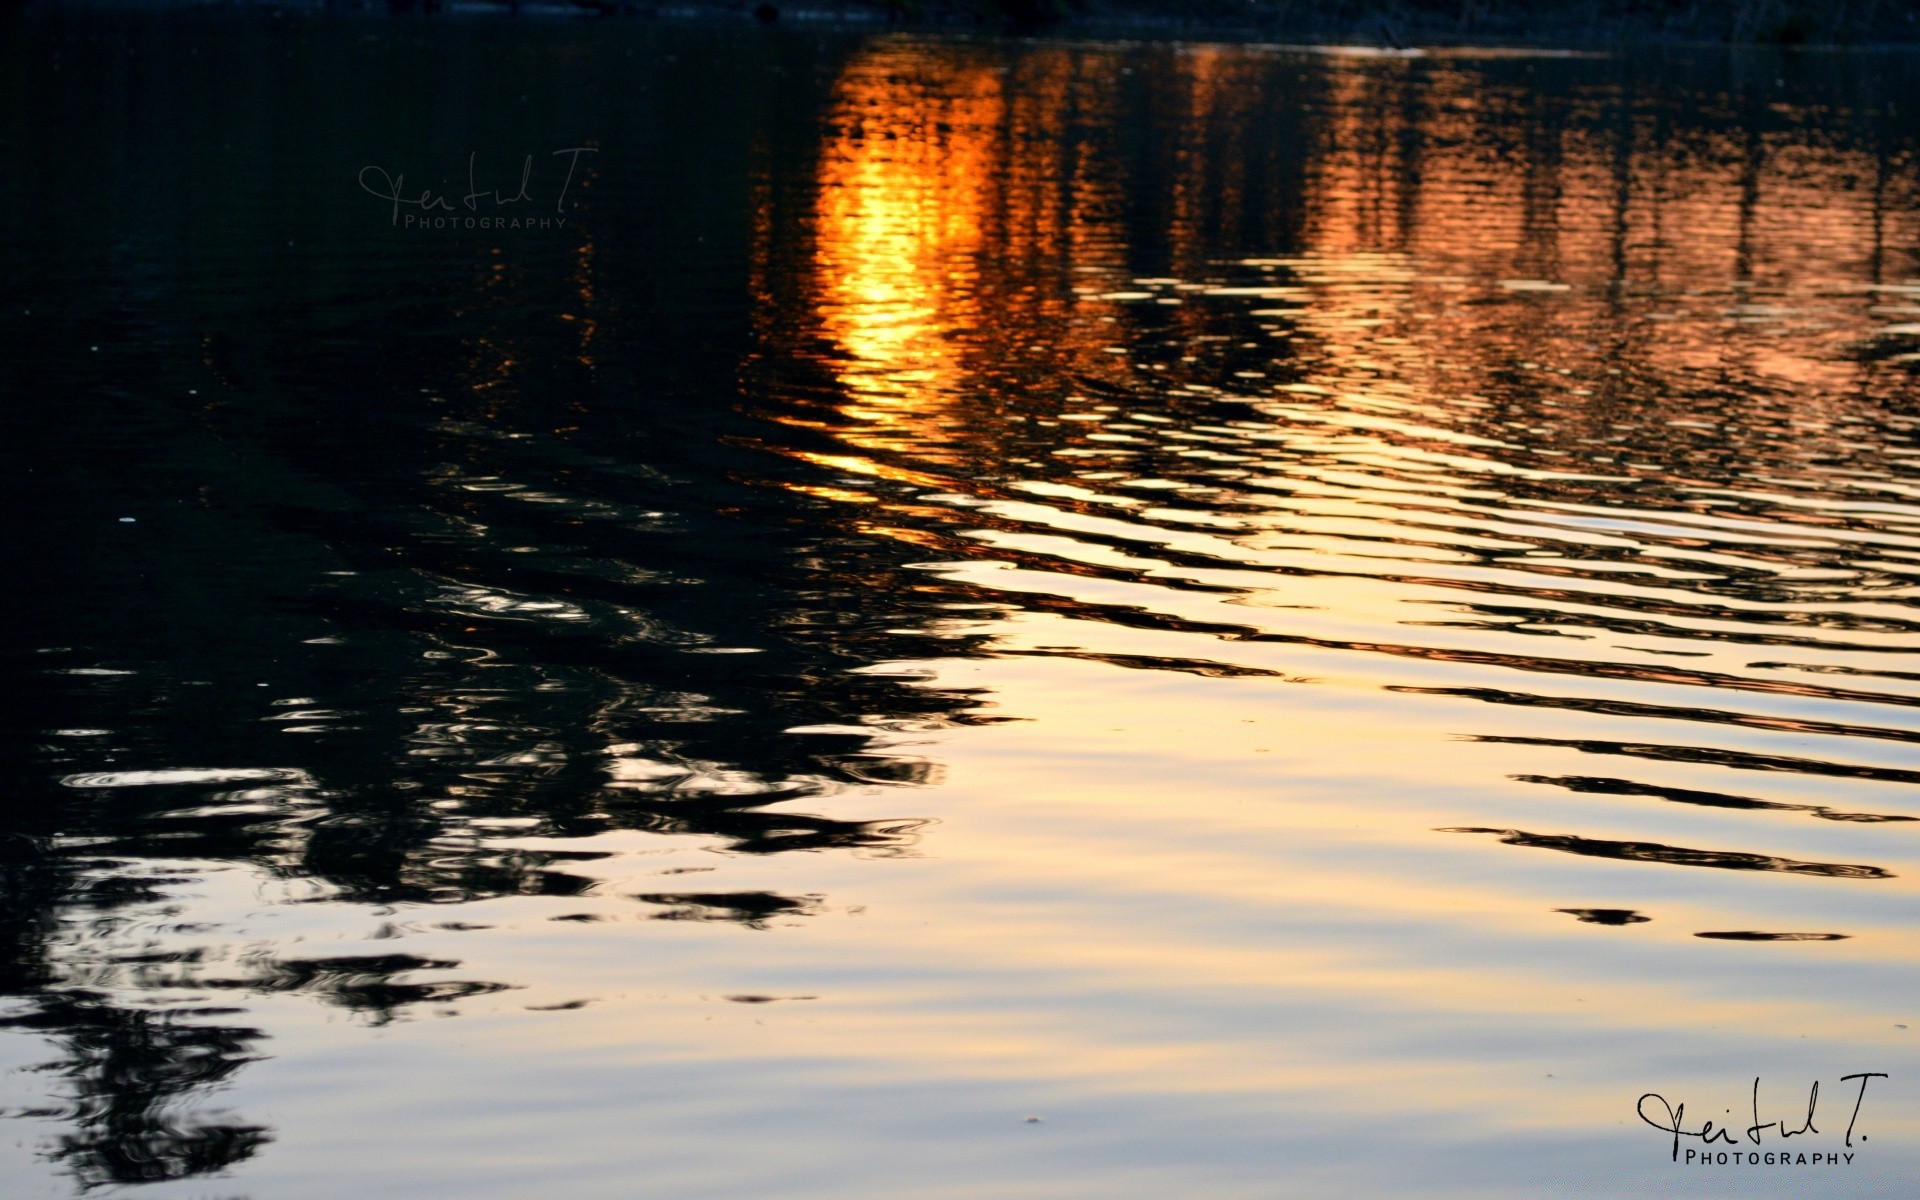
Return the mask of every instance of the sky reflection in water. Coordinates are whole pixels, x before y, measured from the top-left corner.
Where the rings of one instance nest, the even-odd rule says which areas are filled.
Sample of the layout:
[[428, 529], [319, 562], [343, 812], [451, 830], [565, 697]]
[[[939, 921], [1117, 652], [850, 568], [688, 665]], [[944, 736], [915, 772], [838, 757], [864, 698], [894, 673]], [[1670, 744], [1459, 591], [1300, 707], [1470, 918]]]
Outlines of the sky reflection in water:
[[[1914, 129], [1895, 104], [1904, 61], [1867, 56], [1373, 59], [1242, 48], [1017, 44], [680, 30], [36, 18], [17, 22], [9, 69], [72, 98], [64, 135], [8, 101], [3, 153], [55, 173], [7, 224], [4, 385], [23, 413], [9, 453], [30, 523], [8, 543], [24, 606], [10, 632], [4, 943], [9, 1175], [42, 1190], [152, 1182], [140, 1195], [648, 1196], [1171, 1196], [1797, 1193], [1815, 1185], [1760, 1168], [1685, 1175], [1631, 1107], [1654, 1090], [1715, 1115], [1761, 1077], [1784, 1113], [1811, 1080], [1887, 1070], [1856, 1165], [1818, 1176], [1821, 1194], [1882, 1194], [1920, 1167], [1912, 1066], [1920, 488], [1912, 397], [1920, 334]], [[508, 237], [398, 231], [351, 179], [363, 161], [412, 163], [423, 182], [476, 146], [505, 162], [588, 139], [602, 147], [568, 228]], [[78, 130], [100, 149], [82, 162], [49, 153]], [[360, 72], [371, 92], [343, 98], [318, 81]]]

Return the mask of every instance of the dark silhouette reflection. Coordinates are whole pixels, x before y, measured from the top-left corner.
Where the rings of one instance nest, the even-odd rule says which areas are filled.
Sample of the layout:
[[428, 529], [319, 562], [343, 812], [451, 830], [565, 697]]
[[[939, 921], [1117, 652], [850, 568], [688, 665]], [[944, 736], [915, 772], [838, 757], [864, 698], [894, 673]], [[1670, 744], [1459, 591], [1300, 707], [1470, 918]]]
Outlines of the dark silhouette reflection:
[[658, 920], [731, 921], [753, 928], [767, 928], [773, 918], [808, 915], [818, 910], [819, 897], [792, 898], [765, 892], [738, 892], [734, 893], [668, 893], [639, 895], [634, 898], [653, 905], [666, 906], [666, 911], [653, 914]]
[[1697, 707], [1648, 704], [1588, 697], [1549, 696], [1489, 688], [1421, 688], [1397, 686], [1392, 690], [1473, 699], [1489, 703], [1600, 714], [1611, 716], [1668, 719], [1730, 725], [1804, 735], [1818, 734], [1920, 743], [1920, 731], [1798, 718], [1768, 716]]
[[1573, 835], [1536, 834], [1520, 830], [1454, 826], [1438, 832], [1493, 834], [1504, 844], [1556, 850], [1571, 854], [1640, 862], [1748, 871], [1759, 871], [1855, 879], [1884, 879], [1894, 877], [1888, 870], [1868, 865], [1807, 862], [1754, 853], [1697, 849], [1650, 843], [1587, 838]]
[[1920, 820], [1913, 816], [1835, 810], [1826, 806], [1760, 800], [1736, 795], [1646, 784], [1618, 778], [1593, 776], [1553, 776], [1513, 775], [1516, 781], [1551, 785], [1582, 793], [1651, 797], [1677, 803], [1727, 809], [1803, 812], [1823, 820], [1863, 823], [1902, 822]]
[[1846, 939], [1851, 935], [1832, 933], [1734, 931], [1698, 932], [1693, 935], [1699, 938], [1724, 940], [1765, 942], [1834, 941]]
[[1621, 926], [1647, 922], [1652, 919], [1632, 909], [1602, 908], [1562, 908], [1554, 911], [1571, 915], [1580, 922], [1610, 926]]
[[1765, 755], [1707, 747], [1606, 742], [1593, 739], [1560, 739], [1500, 736], [1476, 736], [1472, 740], [1495, 744], [1559, 746], [1592, 754], [1607, 754], [1661, 761], [1712, 765], [1752, 771], [1779, 772], [1895, 783], [1920, 783], [1920, 771], [1897, 768], [1873, 767], [1778, 755]]
[[199, 979], [198, 986], [268, 992], [297, 991], [370, 1017], [377, 1024], [387, 1023], [403, 1005], [448, 1002], [505, 989], [506, 984], [439, 980], [400, 980], [398, 976], [454, 969], [460, 965], [457, 961], [425, 959], [403, 953], [308, 959], [268, 960], [255, 965], [250, 976], [232, 979]]
[[67, 1056], [54, 1066], [75, 1098], [71, 1109], [60, 1112], [76, 1127], [53, 1152], [85, 1186], [156, 1182], [222, 1171], [248, 1158], [272, 1138], [266, 1128], [223, 1119], [216, 1113], [182, 1108], [209, 1095], [254, 1057], [260, 1031], [211, 1023], [207, 1020], [235, 1010], [152, 1012], [116, 1006], [95, 995], [75, 991], [45, 995], [34, 1014], [0, 1020], [0, 1027], [41, 1031], [51, 1036]]

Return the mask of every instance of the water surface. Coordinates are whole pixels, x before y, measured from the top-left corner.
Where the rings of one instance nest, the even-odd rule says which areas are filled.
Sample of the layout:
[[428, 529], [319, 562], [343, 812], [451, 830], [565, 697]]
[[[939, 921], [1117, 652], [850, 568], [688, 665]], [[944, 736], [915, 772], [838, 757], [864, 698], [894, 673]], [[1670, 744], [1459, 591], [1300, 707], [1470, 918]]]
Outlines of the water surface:
[[[1903, 1194], [1920, 1166], [1914, 1047], [1920, 758], [1920, 162], [1904, 57], [1877, 54], [1357, 55], [1256, 47], [1033, 43], [648, 25], [29, 14], [8, 19], [0, 162], [19, 185], [0, 222], [9, 595], [0, 975], [6, 1175], [20, 1195], [515, 1197], [1162, 1197]], [[1763, 1079], [1762, 1120], [1799, 1115], [1820, 1079], [1819, 1151], [1838, 1151], [1858, 1071], [1878, 1071], [1844, 1168], [1676, 1167], [1633, 1103], [1652, 1090], [1717, 1120]], [[416, 229], [355, 181], [369, 164], [428, 187], [547, 227]], [[564, 192], [556, 150], [591, 146]]]

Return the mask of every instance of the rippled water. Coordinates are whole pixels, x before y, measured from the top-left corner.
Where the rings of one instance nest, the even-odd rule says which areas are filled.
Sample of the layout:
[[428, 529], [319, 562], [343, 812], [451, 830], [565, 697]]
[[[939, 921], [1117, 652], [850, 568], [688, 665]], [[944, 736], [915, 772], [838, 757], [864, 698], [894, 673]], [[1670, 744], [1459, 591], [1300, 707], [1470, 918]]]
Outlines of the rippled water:
[[[1671, 50], [1587, 57], [1007, 42], [660, 26], [25, 14], [6, 19], [0, 159], [17, 188], [0, 224], [9, 593], [0, 1039], [10, 1193], [137, 1188], [139, 1196], [1141, 1197], [1904, 1194], [1920, 1167], [1915, 1075], [1920, 705], [1920, 158], [1901, 56]], [[1767, 1121], [1823, 1088], [1816, 1150], [1838, 1151], [1860, 1071], [1888, 1072], [1857, 1112], [1850, 1166], [1685, 1168], [1633, 1111], [1645, 1091], [1740, 1121], [1757, 1075]], [[368, 164], [458, 198], [477, 180], [565, 216], [557, 228], [419, 230], [354, 182]], [[553, 150], [593, 146], [562, 200]]]

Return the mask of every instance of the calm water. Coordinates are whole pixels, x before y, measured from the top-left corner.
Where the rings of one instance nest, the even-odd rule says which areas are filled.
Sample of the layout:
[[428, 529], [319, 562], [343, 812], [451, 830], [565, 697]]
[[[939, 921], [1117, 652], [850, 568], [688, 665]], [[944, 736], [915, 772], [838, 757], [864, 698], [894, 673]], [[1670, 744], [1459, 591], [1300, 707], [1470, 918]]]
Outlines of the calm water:
[[[0, 264], [7, 594], [0, 1073], [6, 1194], [168, 1197], [1006, 1198], [1909, 1194], [1920, 1171], [1920, 399], [1920, 130], [1909, 59], [1881, 54], [1374, 57], [1259, 48], [996, 42], [658, 25], [16, 14], [0, 32]], [[1762, 1121], [1819, 1119], [1786, 1150], [1855, 1153], [1851, 1166], [1684, 1166], [1633, 1108], [1646, 1091], [1744, 1131], [1757, 1076]], [[491, 216], [523, 226], [425, 230], [356, 182], [369, 165]], [[1860, 1072], [1878, 1072], [1842, 1146]]]

